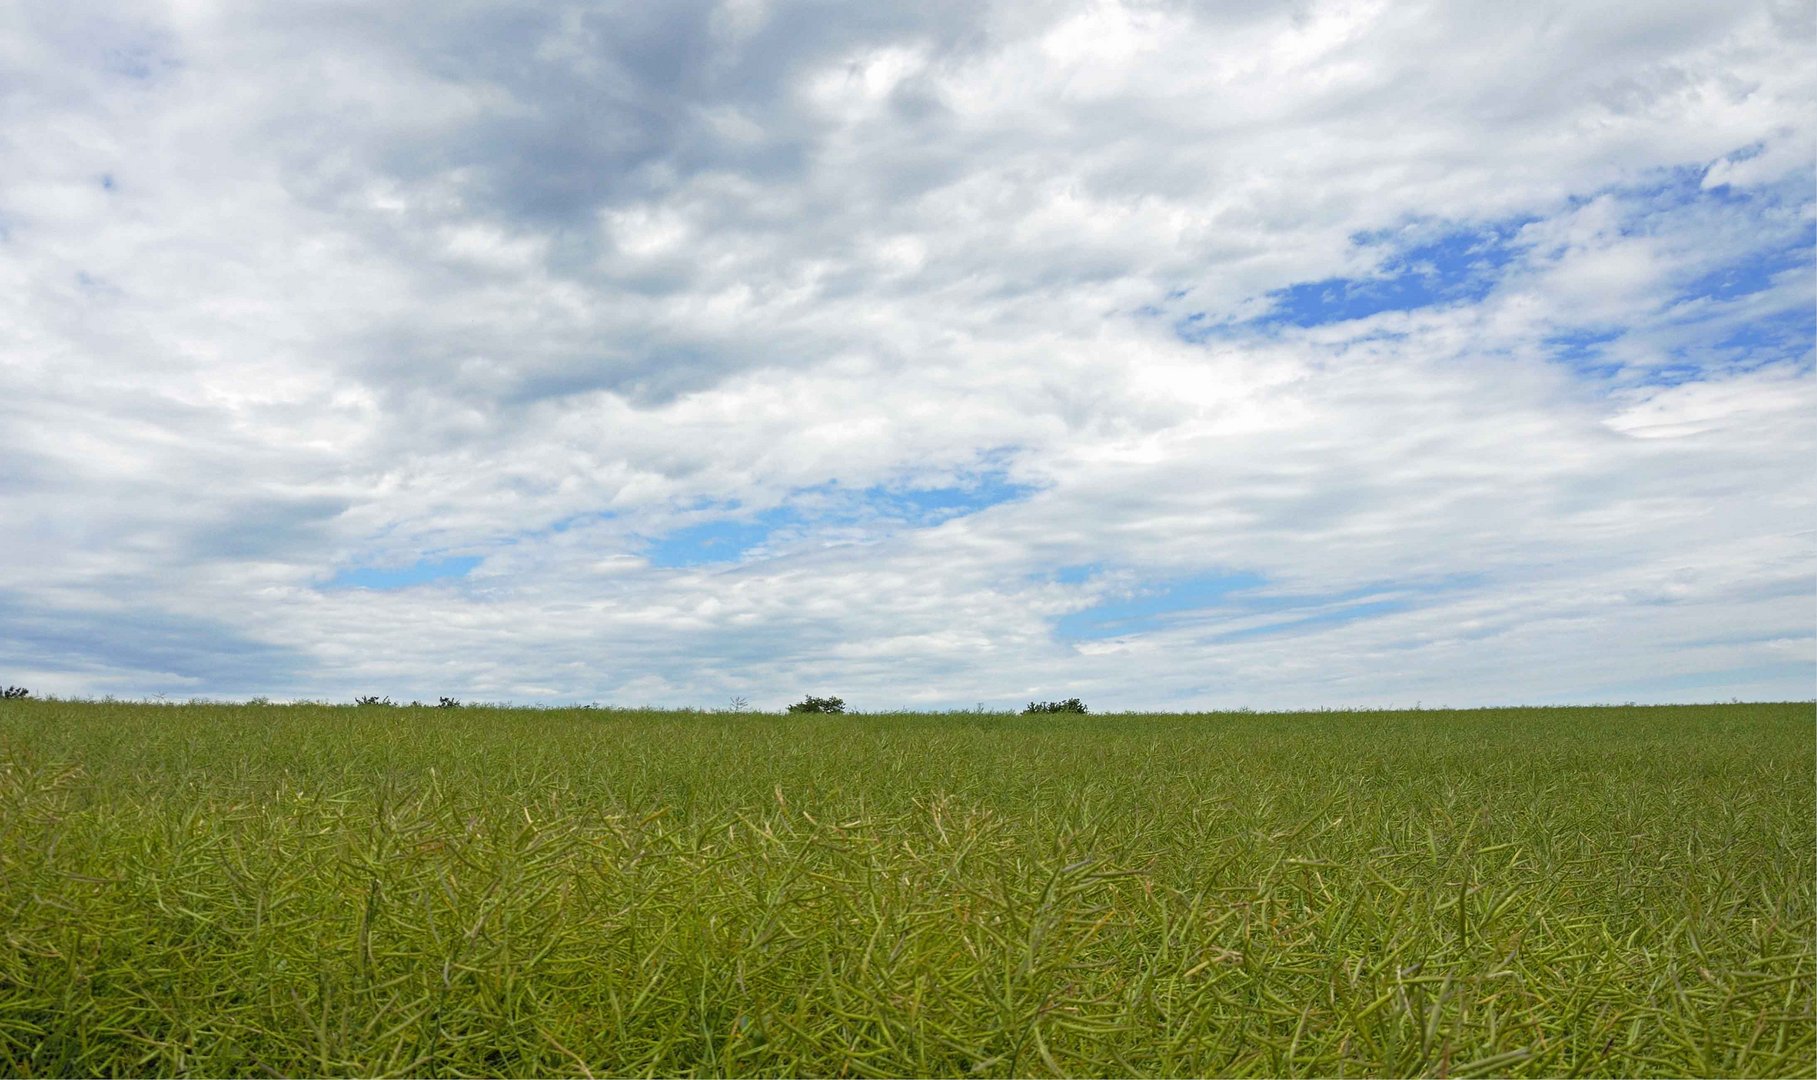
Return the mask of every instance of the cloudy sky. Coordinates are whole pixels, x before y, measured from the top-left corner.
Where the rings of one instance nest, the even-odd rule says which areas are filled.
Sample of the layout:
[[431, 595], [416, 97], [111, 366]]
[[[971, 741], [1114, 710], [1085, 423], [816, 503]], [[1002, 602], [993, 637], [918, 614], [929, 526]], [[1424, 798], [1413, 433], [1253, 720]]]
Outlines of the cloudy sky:
[[24, 1], [0, 10], [0, 678], [44, 695], [462, 699], [777, 707], [806, 693], [839, 693], [858, 709], [996, 706], [1078, 695], [1098, 710], [1810, 698], [1816, 677], [1814, 15], [1808, 2], [781, 3]]

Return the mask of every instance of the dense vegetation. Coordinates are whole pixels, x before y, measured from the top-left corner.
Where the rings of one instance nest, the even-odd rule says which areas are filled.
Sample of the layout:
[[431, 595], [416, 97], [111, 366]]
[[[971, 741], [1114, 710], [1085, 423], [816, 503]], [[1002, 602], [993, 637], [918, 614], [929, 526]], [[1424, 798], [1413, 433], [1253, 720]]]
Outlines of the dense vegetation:
[[1811, 704], [1290, 715], [785, 715], [296, 706], [182, 706], [20, 700], [0, 702], [0, 1074], [144, 1074], [1367, 1074], [1812, 1075], [1817, 936], [1813, 711]]

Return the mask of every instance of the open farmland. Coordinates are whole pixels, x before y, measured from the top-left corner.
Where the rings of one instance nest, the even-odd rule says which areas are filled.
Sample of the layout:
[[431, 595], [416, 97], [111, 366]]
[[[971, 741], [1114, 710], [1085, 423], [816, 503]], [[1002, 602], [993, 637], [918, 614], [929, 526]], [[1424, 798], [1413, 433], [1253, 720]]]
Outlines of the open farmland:
[[1811, 1075], [1817, 934], [1813, 709], [1810, 704], [1189, 716], [777, 715], [5, 701], [0, 711], [0, 1074], [462, 1074]]

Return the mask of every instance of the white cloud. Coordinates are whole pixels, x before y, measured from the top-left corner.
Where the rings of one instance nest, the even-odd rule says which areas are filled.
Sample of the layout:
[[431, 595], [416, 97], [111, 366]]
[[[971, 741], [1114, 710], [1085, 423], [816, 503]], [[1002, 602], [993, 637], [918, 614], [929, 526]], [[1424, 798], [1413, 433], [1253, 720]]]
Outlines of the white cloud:
[[[965, 704], [1077, 692], [1102, 706], [1808, 695], [1812, 677], [1811, 394], [1811, 17], [1801, 6], [1684, 3], [1594, 7], [1321, 3], [1224, 14], [1173, 3], [805, 8], [791, 4], [150, 8], [125, 21], [108, 6], [26, 3], [0, 16], [0, 61], [17, 74], [0, 103], [0, 497], [10, 537], [0, 579], [7, 676], [51, 692], [385, 694], [703, 702], [837, 689], [858, 705]], [[1387, 274], [1404, 247], [1495, 227], [1508, 234], [1479, 288], [1306, 329], [1257, 322], [1289, 285]], [[1086, 643], [1056, 637], [1053, 621], [1122, 589], [1216, 573], [1255, 574], [1275, 605], [1226, 603]], [[674, 527], [781, 509], [793, 517], [741, 562], [665, 568], [649, 544]], [[866, 488], [961, 483], [985, 473], [1036, 489], [1028, 497], [934, 523], [866, 508]], [[382, 594], [323, 588], [338, 569], [451, 554], [483, 556], [472, 576]], [[1758, 288], [1696, 291], [1695, 282], [1767, 259], [1779, 266]], [[1593, 363], [1561, 360], [1559, 340], [1600, 333]]]

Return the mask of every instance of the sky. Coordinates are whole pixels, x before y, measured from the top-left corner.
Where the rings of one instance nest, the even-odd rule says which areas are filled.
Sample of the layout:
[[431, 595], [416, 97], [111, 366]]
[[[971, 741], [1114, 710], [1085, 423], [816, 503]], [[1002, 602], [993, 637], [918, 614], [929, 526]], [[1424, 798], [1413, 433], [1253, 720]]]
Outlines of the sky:
[[1183, 2], [270, 2], [25, 0], [0, 6], [0, 679], [43, 696], [461, 700], [765, 708], [834, 693], [859, 710], [1003, 707], [1078, 696], [1096, 711], [1810, 699], [1817, 684], [1816, 31], [1810, 3]]

